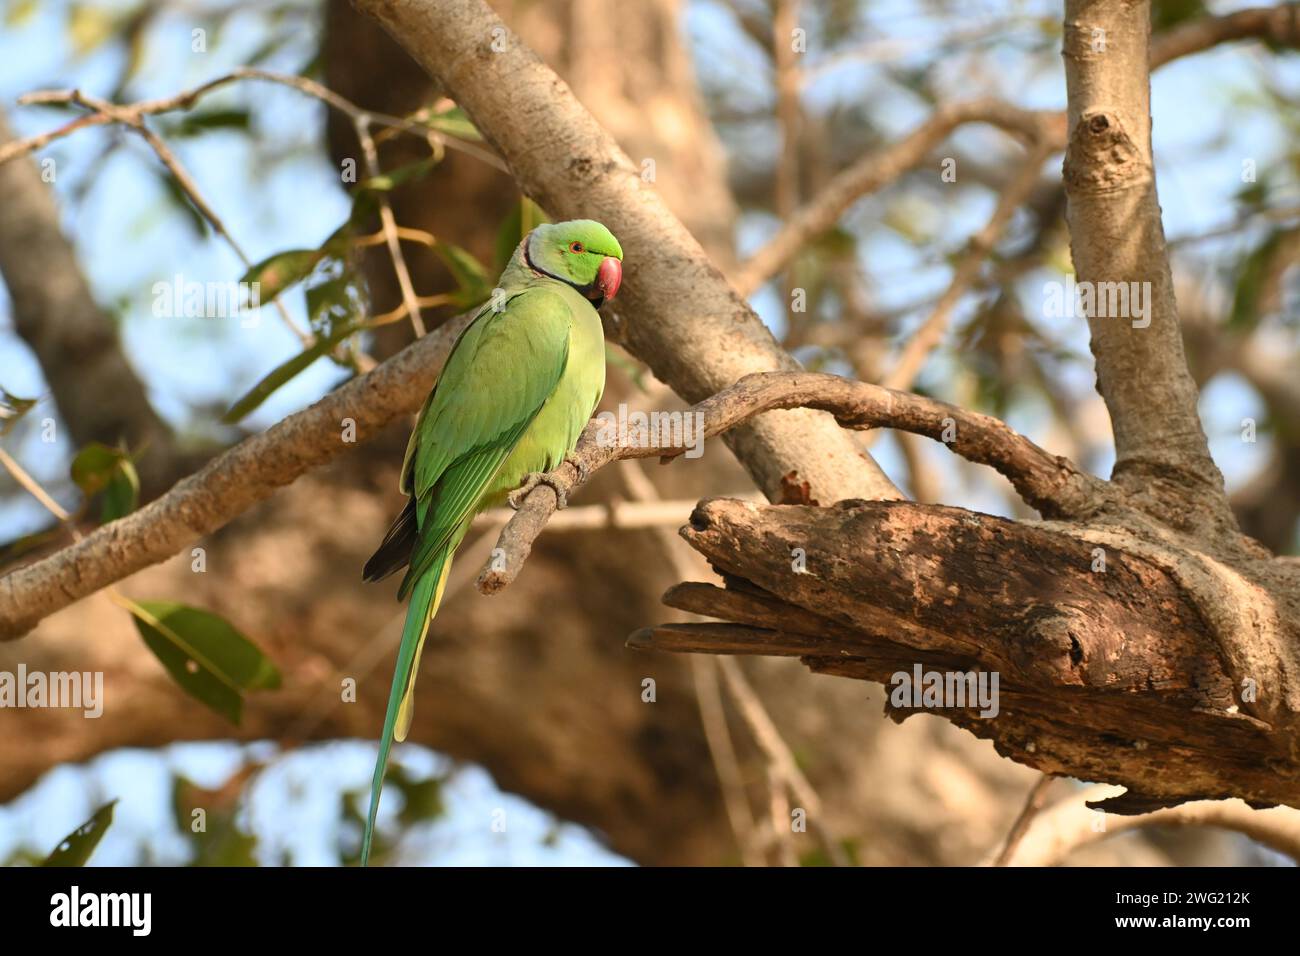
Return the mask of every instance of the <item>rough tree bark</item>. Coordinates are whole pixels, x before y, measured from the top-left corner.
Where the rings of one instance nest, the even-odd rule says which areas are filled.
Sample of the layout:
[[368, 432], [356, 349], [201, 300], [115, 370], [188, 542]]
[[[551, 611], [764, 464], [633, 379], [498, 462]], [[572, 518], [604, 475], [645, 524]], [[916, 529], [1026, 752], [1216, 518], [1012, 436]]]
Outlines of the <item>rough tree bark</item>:
[[1178, 526], [1194, 528], [1211, 519], [1219, 531], [1234, 527], [1223, 491], [1223, 478], [1211, 457], [1196, 407], [1196, 388], [1185, 360], [1156, 186], [1152, 153], [1148, 39], [1150, 28], [1149, 4], [1070, 3], [1066, 7], [1064, 51], [1070, 136], [1063, 170], [1072, 253], [1079, 282], [1095, 286], [1122, 282], [1127, 289], [1146, 289], [1147, 315], [1138, 317], [1132, 303], [1123, 315], [1094, 314], [1088, 317], [1099, 389], [1111, 413], [1116, 449], [1115, 481], [1133, 493], [1145, 496], [1147, 508]]

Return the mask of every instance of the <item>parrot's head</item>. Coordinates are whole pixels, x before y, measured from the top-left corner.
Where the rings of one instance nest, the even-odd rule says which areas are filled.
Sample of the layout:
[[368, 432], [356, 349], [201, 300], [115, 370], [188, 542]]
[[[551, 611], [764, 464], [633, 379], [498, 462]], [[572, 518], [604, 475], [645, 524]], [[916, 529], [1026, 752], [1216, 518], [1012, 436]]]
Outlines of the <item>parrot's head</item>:
[[529, 233], [524, 243], [524, 254], [528, 265], [534, 270], [569, 284], [590, 300], [595, 308], [600, 308], [604, 301], [614, 298], [621, 283], [623, 253], [617, 240], [603, 224], [592, 220], [574, 220], [540, 225]]

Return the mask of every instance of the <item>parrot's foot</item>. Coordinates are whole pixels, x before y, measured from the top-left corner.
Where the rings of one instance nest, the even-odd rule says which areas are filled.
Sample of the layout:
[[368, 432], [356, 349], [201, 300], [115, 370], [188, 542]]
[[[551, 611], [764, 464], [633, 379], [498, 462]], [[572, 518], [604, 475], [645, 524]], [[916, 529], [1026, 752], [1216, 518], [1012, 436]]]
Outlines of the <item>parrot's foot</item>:
[[525, 475], [522, 485], [507, 496], [507, 502], [512, 509], [519, 510], [526, 496], [540, 484], [544, 484], [552, 488], [557, 498], [557, 510], [562, 510], [567, 507], [567, 491], [562, 482], [550, 473], [536, 472]]
[[564, 456], [563, 461], [568, 463], [573, 466], [577, 474], [577, 484], [583, 484], [587, 481], [590, 471], [588, 465], [573, 451], [571, 451]]

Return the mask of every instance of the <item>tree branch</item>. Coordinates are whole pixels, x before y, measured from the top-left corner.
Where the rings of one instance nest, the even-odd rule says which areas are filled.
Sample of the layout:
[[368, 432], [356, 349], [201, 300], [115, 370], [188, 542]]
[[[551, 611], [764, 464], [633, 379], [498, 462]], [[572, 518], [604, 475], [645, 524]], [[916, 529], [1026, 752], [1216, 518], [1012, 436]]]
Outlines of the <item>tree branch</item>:
[[[672, 651], [797, 656], [813, 671], [887, 684], [888, 714], [898, 721], [925, 709], [993, 742], [1001, 754], [1050, 774], [1120, 783], [1130, 791], [1103, 808], [1129, 814], [1203, 798], [1240, 797], [1255, 805], [1300, 804], [1300, 752], [1295, 747], [1297, 617], [1291, 613], [1278, 623], [1284, 645], [1274, 646], [1247, 624], [1225, 633], [1210, 613], [1215, 606], [1232, 606], [1245, 615], [1268, 616], [1271, 595], [1240, 593], [1240, 581], [1264, 577], [1260, 564], [1218, 569], [1218, 581], [1196, 580], [1143, 545], [1137, 534], [1100, 539], [1089, 523], [1015, 522], [952, 508], [893, 502], [842, 502], [830, 508], [760, 506], [714, 498], [701, 503], [681, 533], [725, 577], [726, 590], [703, 584], [679, 584], [664, 596], [670, 607], [722, 619], [726, 623], [670, 624], [641, 630], [628, 639], [633, 647]], [[912, 677], [918, 667], [923, 673], [978, 674], [993, 688], [991, 713], [983, 698], [929, 702], [891, 696], [899, 673]], [[1294, 575], [1273, 582], [1272, 596], [1294, 591]], [[1241, 661], [1252, 652], [1273, 654], [1274, 667], [1262, 660]], [[1121, 525], [1123, 513], [1110, 513], [1093, 520]]]
[[154, 501], [126, 517], [103, 526], [71, 546], [0, 577], [0, 640], [18, 638], [49, 614], [139, 570], [167, 559], [204, 535], [219, 528], [278, 489], [350, 448], [344, 432], [349, 419], [354, 425], [356, 441], [367, 441], [399, 416], [415, 411], [423, 402], [459, 331], [468, 323], [469, 314], [438, 328], [371, 372], [353, 380], [306, 409], [229, 449]]
[[888, 185], [919, 164], [960, 125], [983, 123], [1000, 128], [1028, 142], [1040, 142], [1060, 148], [1064, 145], [1064, 121], [1057, 112], [1025, 110], [999, 100], [979, 99], [942, 105], [929, 117], [899, 141], [865, 156], [833, 177], [817, 196], [790, 218], [779, 232], [746, 261], [734, 278], [734, 286], [744, 295], [750, 295], [784, 266], [812, 239], [831, 228], [857, 200]]
[[[1046, 516], [1082, 517], [1115, 500], [1105, 483], [1083, 472], [1064, 458], [1053, 456], [996, 419], [929, 398], [824, 374], [806, 373], [769, 373], [750, 376], [682, 413], [684, 422], [703, 421], [703, 438], [721, 434], [754, 416], [773, 409], [804, 407], [830, 412], [842, 427], [860, 430], [887, 426], [941, 440], [956, 453], [973, 462], [990, 465], [1009, 479], [1023, 499]], [[684, 446], [662, 441], [667, 430], [629, 424], [626, 435], [609, 435], [612, 425], [591, 421], [580, 438], [572, 459], [554, 470], [550, 477], [568, 493], [583, 485], [597, 469], [617, 459], [658, 457], [667, 460], [685, 453]], [[480, 592], [493, 595], [514, 581], [559, 501], [554, 488], [541, 483], [528, 494], [499, 537], [497, 553], [481, 574], [478, 585]]]
[[1175, 59], [1203, 51], [1224, 43], [1247, 39], [1257, 39], [1278, 47], [1300, 47], [1300, 3], [1286, 3], [1268, 7], [1249, 8], [1221, 16], [1199, 18], [1179, 25], [1152, 38], [1150, 50], [1151, 68], [1153, 70]]
[[1218, 468], [1211, 457], [1197, 409], [1197, 391], [1185, 360], [1157, 192], [1152, 154], [1148, 63], [1149, 3], [1120, 0], [1069, 0], [1066, 6], [1064, 50], [1068, 100], [1069, 141], [1064, 166], [1072, 253], [1079, 283], [1095, 289], [1098, 301], [1088, 316], [1099, 389], [1111, 414], [1116, 448], [1115, 481], [1142, 498], [1147, 511], [1184, 528], [1208, 521], [1229, 529], [1234, 527]]
[[[1028, 111], [997, 100], [982, 99], [943, 105], [902, 139], [867, 155], [832, 178], [823, 191], [784, 224], [781, 230], [742, 265], [733, 282], [743, 295], [750, 295], [777, 273], [813, 238], [831, 228], [857, 200], [880, 190], [920, 164], [930, 152], [960, 126], [976, 122], [993, 125], [1023, 140], [1038, 140], [1052, 152], [1065, 147], [1065, 116], [1052, 111]], [[1277, 7], [1252, 8], [1224, 16], [1197, 19], [1151, 39], [1151, 69], [1226, 42], [1254, 37], [1280, 46], [1300, 47], [1299, 5], [1292, 3]]]

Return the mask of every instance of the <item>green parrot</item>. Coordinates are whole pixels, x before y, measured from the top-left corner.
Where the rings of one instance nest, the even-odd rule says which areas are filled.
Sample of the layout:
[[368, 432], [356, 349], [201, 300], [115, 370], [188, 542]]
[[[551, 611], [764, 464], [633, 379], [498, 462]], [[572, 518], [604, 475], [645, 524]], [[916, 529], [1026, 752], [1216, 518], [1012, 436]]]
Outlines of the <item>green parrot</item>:
[[439, 606], [454, 553], [477, 513], [508, 501], [514, 505], [570, 454], [602, 396], [605, 382], [605, 348], [598, 308], [617, 293], [622, 277], [622, 250], [614, 235], [598, 221], [578, 220], [538, 226], [520, 242], [491, 297], [457, 340], [412, 432], [401, 471], [400, 489], [410, 500], [364, 568], [364, 580], [377, 581], [409, 565], [398, 591], [398, 600], [410, 598], [374, 773], [361, 856], [362, 866], [368, 863], [379, 799], [392, 740], [404, 741], [413, 717], [414, 683], [430, 622]]

